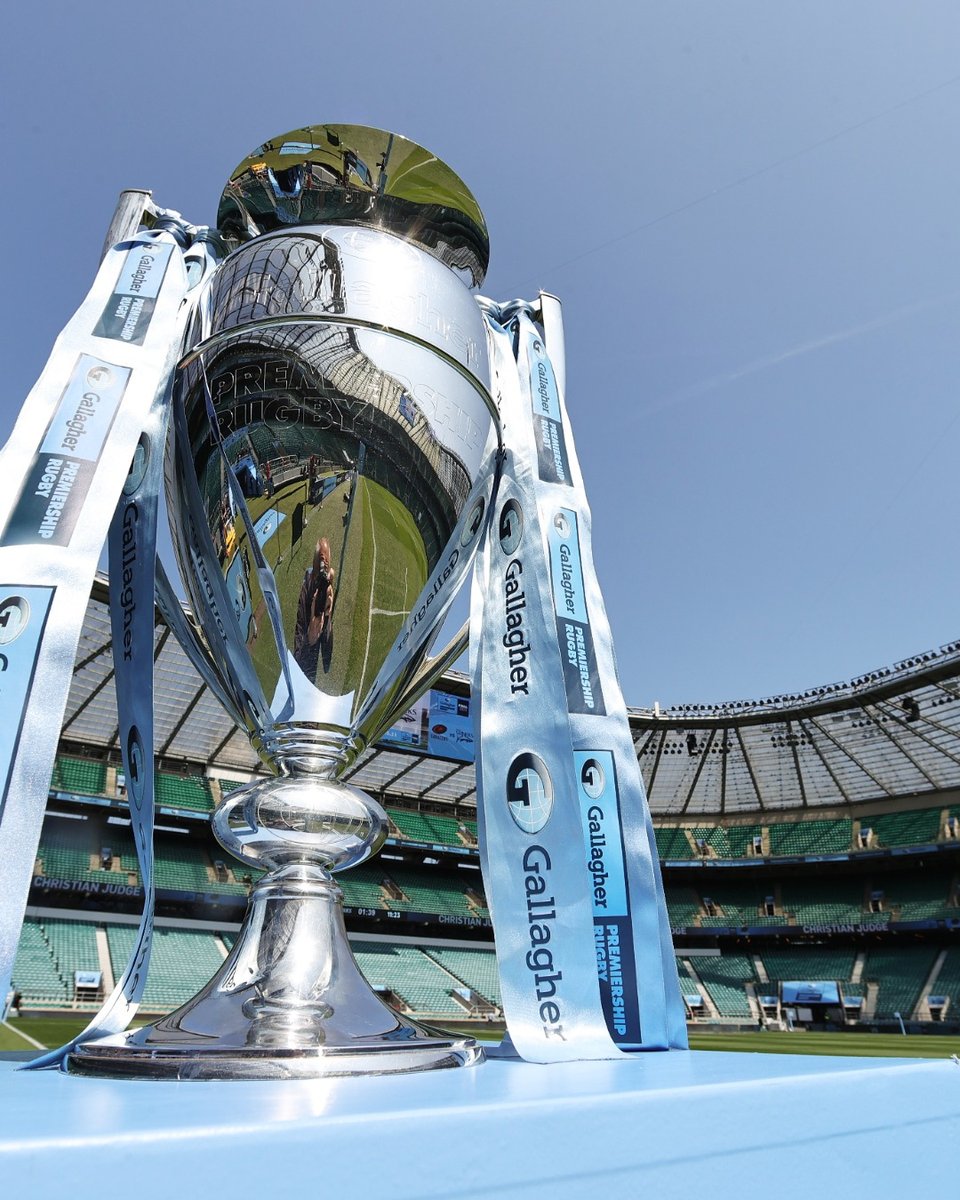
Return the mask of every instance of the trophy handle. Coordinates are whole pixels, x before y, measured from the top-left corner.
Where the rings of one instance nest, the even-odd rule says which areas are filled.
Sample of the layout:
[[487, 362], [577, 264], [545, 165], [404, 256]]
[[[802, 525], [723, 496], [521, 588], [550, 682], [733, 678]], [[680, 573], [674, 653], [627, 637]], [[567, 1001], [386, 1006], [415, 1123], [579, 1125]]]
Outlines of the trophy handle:
[[155, 602], [162, 616], [194, 668], [236, 724], [244, 728], [244, 720], [225, 685], [206, 653], [194, 619], [184, 613], [161, 560], [157, 556], [155, 564]]
[[469, 620], [464, 623], [445, 648], [437, 654], [424, 660], [392, 707], [384, 728], [392, 726], [438, 677], [467, 650], [469, 642], [469, 630], [470, 624]]
[[152, 192], [147, 190], [127, 189], [121, 192], [105, 238], [100, 257], [101, 263], [112, 246], [135, 236], [141, 224], [152, 225], [160, 211], [152, 201]]

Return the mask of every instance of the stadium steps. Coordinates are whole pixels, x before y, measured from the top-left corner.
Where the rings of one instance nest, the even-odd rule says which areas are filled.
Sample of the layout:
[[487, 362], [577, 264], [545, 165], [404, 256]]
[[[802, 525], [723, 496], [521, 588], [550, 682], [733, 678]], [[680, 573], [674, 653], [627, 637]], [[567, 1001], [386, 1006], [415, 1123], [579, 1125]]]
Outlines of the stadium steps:
[[104, 995], [109, 995], [112, 991], [116, 982], [113, 971], [106, 931], [102, 925], [98, 925], [96, 929], [96, 938], [99, 967], [102, 973]]
[[[194, 996], [222, 965], [223, 957], [216, 944], [216, 936], [209, 933], [161, 928], [156, 928], [154, 934], [150, 966], [141, 1006], [148, 1011], [164, 1011], [176, 1008]], [[136, 928], [132, 926], [107, 925], [107, 933], [114, 974], [118, 975], [125, 967], [136, 940]]]
[[72, 979], [69, 987], [56, 963], [53, 951], [40, 922], [29, 918], [23, 922], [12, 977], [12, 986], [21, 992], [25, 1002], [47, 1006], [66, 1005], [73, 999]]
[[749, 1020], [752, 1012], [745, 988], [745, 984], [754, 980], [753, 966], [745, 955], [730, 955], [717, 958], [701, 958], [693, 969], [704, 987], [709, 993], [721, 1017], [730, 1017], [741, 1020]]
[[492, 1009], [500, 1010], [502, 1006], [495, 951], [431, 947], [422, 948], [422, 952], [450, 973], [459, 984], [467, 987], [488, 1003]]
[[936, 994], [948, 996], [948, 1003], [945, 1014], [947, 1020], [956, 1020], [960, 1014], [960, 948], [951, 948], [943, 955], [934, 985], [931, 990]]
[[914, 1009], [911, 1015], [912, 1019], [921, 1020], [930, 1020], [927, 998], [935, 989], [937, 980], [947, 955], [947, 950], [941, 950], [936, 959], [923, 987]]
[[720, 1020], [721, 1016], [709, 992], [697, 975], [689, 957], [676, 956], [681, 994], [698, 994], [702, 1001], [705, 1013], [710, 1017], [716, 1020]]
[[879, 989], [876, 1002], [876, 1017], [891, 1019], [897, 1011], [905, 1018], [914, 1011], [925, 981], [929, 976], [938, 952], [926, 946], [904, 946], [899, 948], [871, 949], [867, 955], [866, 976], [870, 983], [876, 983]]
[[369, 943], [360, 943], [353, 946], [354, 954], [362, 972], [373, 987], [387, 988], [402, 1000], [413, 1013], [437, 1017], [462, 1016], [466, 1013], [463, 1004], [451, 996], [453, 980], [450, 973], [431, 960], [417, 948], [405, 946], [379, 946]]

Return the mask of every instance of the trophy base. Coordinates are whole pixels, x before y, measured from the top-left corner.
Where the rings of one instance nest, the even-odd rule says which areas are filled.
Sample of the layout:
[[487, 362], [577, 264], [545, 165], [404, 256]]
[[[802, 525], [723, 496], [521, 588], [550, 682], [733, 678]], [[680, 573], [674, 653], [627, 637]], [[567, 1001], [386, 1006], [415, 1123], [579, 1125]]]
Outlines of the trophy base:
[[120, 1078], [188, 1080], [310, 1078], [348, 1075], [405, 1073], [474, 1065], [484, 1058], [474, 1040], [424, 1027], [388, 1006], [362, 976], [347, 942], [340, 904], [341, 892], [325, 871], [309, 864], [292, 864], [269, 873], [256, 885], [239, 938], [218, 972], [200, 993], [179, 1009], [145, 1027], [79, 1044], [66, 1058], [62, 1068], [69, 1073]]
[[[398, 1074], [473, 1065], [483, 1060], [483, 1051], [473, 1040], [435, 1033], [409, 1022], [410, 1040], [401, 1042], [370, 1038], [365, 1044], [341, 1047], [261, 1049], [211, 1044], [212, 1038], [197, 1037], [195, 1045], [166, 1043], [156, 1025], [145, 1027], [131, 1035], [116, 1035], [79, 1045], [67, 1058], [63, 1068], [70, 1074], [116, 1078], [173, 1080], [233, 1080], [306, 1079], [337, 1076]], [[135, 1040], [145, 1033], [151, 1038], [149, 1042]]]

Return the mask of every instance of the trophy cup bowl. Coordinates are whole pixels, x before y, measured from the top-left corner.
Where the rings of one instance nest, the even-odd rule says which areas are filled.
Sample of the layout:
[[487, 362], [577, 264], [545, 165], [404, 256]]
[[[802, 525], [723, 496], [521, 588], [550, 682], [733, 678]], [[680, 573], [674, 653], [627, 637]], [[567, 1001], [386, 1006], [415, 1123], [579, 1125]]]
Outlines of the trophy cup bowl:
[[386, 132], [354, 126], [316, 126], [294, 131], [260, 147], [236, 169], [222, 196], [217, 225], [229, 252], [207, 285], [178, 371], [166, 462], [166, 490], [175, 552], [198, 630], [194, 646], [272, 775], [229, 792], [212, 816], [220, 845], [263, 875], [254, 886], [242, 930], [221, 969], [195, 998], [151, 1026], [79, 1045], [66, 1064], [75, 1073], [171, 1078], [257, 1078], [400, 1072], [468, 1065], [483, 1057], [473, 1039], [431, 1030], [390, 1009], [363, 980], [346, 940], [339, 889], [331, 876], [374, 855], [386, 837], [387, 817], [378, 802], [340, 778], [364, 748], [382, 734], [433, 680], [427, 653], [469, 564], [489, 513], [500, 440], [497, 410], [490, 396], [484, 321], [468, 285], [481, 282], [489, 254], [485, 225], [475, 199], [452, 171], [419, 146]]

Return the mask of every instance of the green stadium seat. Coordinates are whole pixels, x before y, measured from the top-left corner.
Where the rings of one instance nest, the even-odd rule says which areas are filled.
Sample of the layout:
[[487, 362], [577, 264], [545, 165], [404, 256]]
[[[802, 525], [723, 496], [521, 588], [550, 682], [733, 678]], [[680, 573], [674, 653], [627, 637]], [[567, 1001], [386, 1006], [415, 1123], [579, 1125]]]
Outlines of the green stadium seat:
[[821, 819], [810, 819], [796, 822], [771, 824], [769, 828], [770, 853], [772, 857], [845, 852], [851, 850], [852, 832], [852, 823], [850, 819], [825, 820]]
[[500, 985], [495, 951], [490, 950], [431, 947], [423, 950], [425, 954], [447, 970], [461, 983], [466, 985], [497, 1007], [501, 1006]]
[[655, 836], [658, 856], [663, 860], [691, 860], [697, 857], [687, 837], [686, 832], [683, 828], [668, 826], [655, 826]]
[[353, 945], [354, 953], [361, 970], [373, 988], [387, 988], [403, 999], [414, 1013], [426, 1017], [465, 1016], [468, 1010], [451, 996], [451, 992], [458, 987], [457, 981], [436, 962], [414, 947], [402, 946], [387, 947], [365, 942], [358, 942]]
[[57, 965], [52, 947], [40, 922], [27, 918], [22, 927], [12, 974], [12, 986], [21, 993], [25, 1004], [60, 1005], [68, 1003], [73, 999], [74, 991], [72, 975], [65, 975]]
[[911, 812], [886, 814], [864, 819], [861, 824], [871, 828], [874, 836], [874, 845], [888, 847], [937, 843], [940, 831], [941, 808], [932, 808]]
[[725, 955], [719, 958], [697, 957], [694, 968], [699, 979], [708, 992], [721, 1016], [742, 1019], [751, 1017], [751, 1010], [745, 989], [745, 984], [755, 980], [754, 966], [747, 957], [738, 955]]
[[[168, 1011], [186, 1002], [216, 973], [223, 961], [216, 935], [210, 933], [157, 928], [154, 932], [149, 974], [142, 1002], [143, 1009], [150, 1011]], [[125, 925], [107, 925], [106, 929], [112, 965], [115, 978], [123, 970], [135, 943], [137, 927]]]
[[100, 795], [104, 794], [106, 785], [106, 766], [104, 762], [61, 755], [56, 758], [50, 785], [50, 790], [73, 794]]
[[157, 806], [206, 813], [212, 811], [213, 799], [206, 779], [198, 775], [183, 776], [157, 772], [154, 778], [155, 798]]
[[867, 982], [877, 983], [879, 987], [875, 1012], [877, 1018], [891, 1019], [897, 1011], [905, 1020], [910, 1017], [933, 966], [938, 953], [937, 948], [925, 946], [903, 946], [894, 948], [872, 949], [868, 952], [863, 978]]

